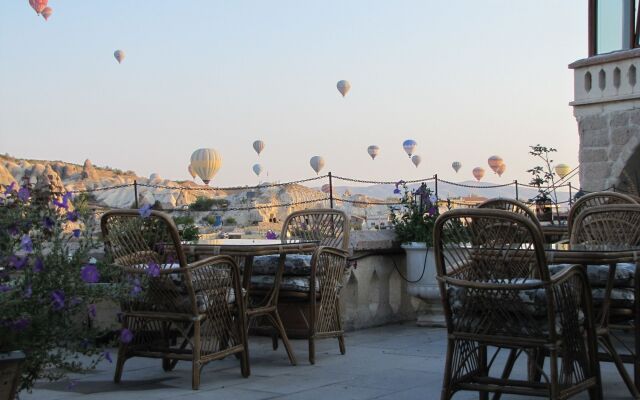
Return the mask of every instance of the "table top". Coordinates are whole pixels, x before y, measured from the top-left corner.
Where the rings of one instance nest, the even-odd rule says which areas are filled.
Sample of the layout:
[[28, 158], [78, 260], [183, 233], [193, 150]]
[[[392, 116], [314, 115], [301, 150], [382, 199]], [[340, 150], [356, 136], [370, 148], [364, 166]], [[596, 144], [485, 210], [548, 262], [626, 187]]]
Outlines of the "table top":
[[319, 241], [290, 239], [291, 240], [269, 239], [201, 239], [196, 242], [184, 244], [184, 248], [189, 252], [203, 254], [223, 254], [246, 255], [258, 255], [277, 254], [303, 252], [313, 252], [319, 245]]

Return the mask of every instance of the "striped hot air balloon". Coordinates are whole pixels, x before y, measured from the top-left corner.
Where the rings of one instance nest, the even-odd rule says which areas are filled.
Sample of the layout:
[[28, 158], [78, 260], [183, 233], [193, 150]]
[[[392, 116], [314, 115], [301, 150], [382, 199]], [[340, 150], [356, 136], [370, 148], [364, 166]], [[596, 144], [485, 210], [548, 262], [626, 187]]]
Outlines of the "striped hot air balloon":
[[205, 184], [208, 184], [212, 178], [216, 175], [222, 164], [222, 157], [214, 148], [202, 148], [194, 151], [191, 157], [191, 167], [196, 174], [200, 177]]

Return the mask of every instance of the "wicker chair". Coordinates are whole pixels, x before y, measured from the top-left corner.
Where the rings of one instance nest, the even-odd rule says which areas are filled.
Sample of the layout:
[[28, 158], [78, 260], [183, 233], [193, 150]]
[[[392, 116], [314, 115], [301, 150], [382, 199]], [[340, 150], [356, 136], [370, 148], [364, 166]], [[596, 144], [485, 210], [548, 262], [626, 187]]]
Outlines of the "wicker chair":
[[[448, 341], [445, 370], [441, 399], [449, 399], [459, 390], [480, 391], [480, 398], [486, 398], [489, 392], [494, 392], [496, 397], [506, 393], [564, 399], [586, 389], [592, 399], [602, 397], [594, 321], [591, 311], [591, 300], [586, 274], [577, 266], [551, 278], [547, 268], [541, 233], [530, 219], [507, 211], [487, 209], [457, 209], [445, 213], [438, 218], [434, 230], [434, 240], [437, 274], [447, 323]], [[522, 353], [527, 354], [529, 362], [528, 380], [510, 379], [511, 372], [517, 360]], [[499, 371], [492, 371], [496, 354], [504, 348], [510, 352], [505, 367]], [[550, 356], [549, 371], [544, 373], [544, 358], [538, 363], [541, 354]], [[488, 347], [495, 348], [495, 354], [488, 363]], [[543, 379], [542, 383], [536, 380], [538, 373]]]
[[[638, 398], [640, 394], [624, 366], [623, 361], [633, 363], [636, 376], [638, 376], [640, 364], [635, 350], [631, 348], [615, 332], [620, 330], [631, 331], [635, 330], [635, 308], [637, 307], [636, 296], [640, 289], [640, 282], [637, 278], [635, 262], [609, 265], [589, 265], [586, 270], [592, 287], [594, 302], [602, 310], [608, 310], [608, 313], [600, 313], [599, 320], [598, 338], [607, 354], [606, 359], [613, 361], [629, 390]], [[570, 241], [575, 244], [587, 244], [640, 246], [640, 204], [615, 204], [586, 209], [576, 217]], [[611, 340], [615, 340], [628, 351], [621, 358]], [[605, 286], [612, 275], [614, 284], [609, 289]]]
[[[192, 361], [192, 386], [194, 390], [199, 388], [201, 368], [207, 363], [234, 354], [240, 358], [242, 375], [246, 378], [250, 374], [244, 301], [242, 293], [239, 269], [234, 260], [226, 256], [215, 256], [188, 265], [181, 247], [179, 233], [171, 218], [162, 212], [152, 211], [148, 217], [142, 218], [138, 210], [113, 210], [104, 214], [101, 220], [101, 226], [107, 252], [122, 283], [130, 287], [130, 295], [121, 303], [122, 313], [122, 331], [133, 336], [120, 341], [114, 381], [120, 382], [125, 361], [132, 357], [162, 358], [165, 371], [173, 369], [179, 360]], [[121, 334], [121, 339], [129, 335]]]
[[536, 226], [540, 227], [540, 223], [534, 212], [525, 204], [519, 201], [514, 199], [502, 198], [493, 198], [485, 201], [477, 206], [477, 208], [494, 209], [509, 211], [516, 214], [521, 215], [531, 220]]
[[578, 215], [588, 208], [606, 205], [621, 204], [637, 204], [638, 202], [634, 197], [622, 193], [607, 191], [600, 192], [596, 192], [587, 194], [578, 199], [569, 210], [568, 219], [568, 229], [571, 234], [573, 225]]
[[[319, 240], [320, 246], [311, 257], [310, 264], [309, 289], [304, 291], [291, 290], [281, 287], [279, 298], [279, 306], [282, 314], [294, 313], [306, 325], [301, 332], [292, 332], [293, 336], [307, 338], [309, 347], [309, 362], [315, 364], [315, 340], [327, 338], [337, 338], [341, 354], [345, 354], [344, 331], [342, 325], [339, 301], [339, 297], [347, 264], [349, 237], [349, 220], [343, 211], [326, 209], [311, 209], [294, 212], [289, 215], [284, 222], [281, 234], [283, 240], [292, 239]], [[277, 348], [277, 337], [274, 336], [274, 348]]]

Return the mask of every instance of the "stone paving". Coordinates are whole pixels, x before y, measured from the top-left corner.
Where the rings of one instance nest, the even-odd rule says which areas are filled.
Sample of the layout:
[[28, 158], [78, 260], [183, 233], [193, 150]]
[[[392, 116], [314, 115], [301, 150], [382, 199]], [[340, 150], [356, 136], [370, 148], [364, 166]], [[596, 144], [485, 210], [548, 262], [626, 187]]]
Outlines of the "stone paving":
[[[357, 331], [346, 334], [347, 354], [340, 355], [336, 340], [322, 340], [317, 343], [316, 365], [308, 364], [306, 340], [293, 340], [299, 366], [291, 366], [288, 362], [282, 344], [276, 352], [272, 350], [270, 338], [250, 336], [251, 377], [243, 378], [240, 373], [239, 361], [232, 357], [208, 364], [202, 372], [201, 390], [191, 391], [190, 362], [180, 362], [174, 371], [166, 373], [162, 370], [160, 360], [133, 358], [126, 363], [122, 383], [112, 383], [114, 365], [104, 361], [91, 373], [74, 376], [72, 385], [67, 381], [40, 384], [30, 393], [21, 393], [20, 400], [97, 399], [164, 399], [185, 400], [208, 399], [222, 400], [267, 399], [329, 399], [333, 400], [350, 399], [356, 400], [363, 399], [439, 399], [446, 346], [444, 330], [416, 327], [412, 322]], [[611, 364], [603, 364], [602, 371], [605, 399], [629, 399], [630, 395]], [[453, 399], [477, 399], [478, 395], [472, 392], [459, 392]], [[526, 397], [504, 395], [503, 399], [522, 399]], [[589, 398], [585, 394], [575, 398], [580, 399]], [[521, 364], [515, 369], [523, 371]]]

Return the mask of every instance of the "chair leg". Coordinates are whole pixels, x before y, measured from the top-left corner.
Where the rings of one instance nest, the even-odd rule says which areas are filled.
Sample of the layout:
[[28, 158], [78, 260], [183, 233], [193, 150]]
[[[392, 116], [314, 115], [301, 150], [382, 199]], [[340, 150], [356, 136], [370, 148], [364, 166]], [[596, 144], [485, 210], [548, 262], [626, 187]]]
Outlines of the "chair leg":
[[559, 398], [559, 391], [560, 391], [558, 375], [558, 353], [556, 349], [549, 351], [550, 377], [550, 388], [549, 399], [555, 400]]
[[272, 324], [278, 331], [281, 338], [289, 359], [292, 365], [298, 365], [290, 343], [286, 334], [282, 321], [279, 316], [279, 315], [276, 309], [272, 313], [266, 314]]
[[126, 345], [122, 343], [119, 347], [114, 377], [114, 383], [120, 383], [123, 371], [123, 367], [125, 362], [126, 362]]
[[278, 335], [277, 331], [274, 330], [271, 335], [272, 341], [272, 347], [274, 351], [278, 349]]
[[338, 328], [339, 331], [342, 332], [338, 337], [340, 352], [343, 356], [346, 352], [346, 350], [344, 337], [344, 333], [342, 325], [341, 314], [341, 310], [339, 304], [339, 299], [337, 299], [336, 302], [336, 321]]
[[343, 355], [346, 353], [346, 349], [345, 345], [344, 336], [342, 333], [338, 338], [339, 346], [341, 354]]
[[451, 384], [452, 372], [451, 370], [452, 366], [453, 352], [453, 348], [455, 344], [454, 340], [449, 339], [447, 345], [446, 357], [442, 387], [441, 394], [441, 400], [448, 400], [452, 397]]
[[[487, 359], [487, 345], [479, 345], [478, 351], [479, 351], [480, 368], [479, 375], [484, 377], [488, 376]], [[479, 400], [488, 400], [489, 392], [483, 391], [479, 391]]]
[[[515, 362], [518, 357], [518, 350], [514, 349], [511, 349], [501, 377], [504, 381], [509, 378], [514, 366]], [[494, 400], [500, 400], [502, 393], [500, 392], [496, 392], [492, 398]]]
[[311, 336], [308, 340], [308, 346], [309, 360], [310, 364], [315, 364], [315, 339], [312, 337]]
[[200, 381], [200, 377], [201, 367], [200, 358], [201, 354], [200, 321], [195, 321], [194, 326], [193, 346], [192, 373], [192, 390], [199, 390]]
[[598, 338], [604, 349], [612, 358], [615, 365], [619, 373], [627, 387], [630, 392], [635, 399], [640, 399], [640, 393], [636, 387], [632, 379], [626, 370], [625, 366], [612, 343], [610, 338], [607, 334]]

